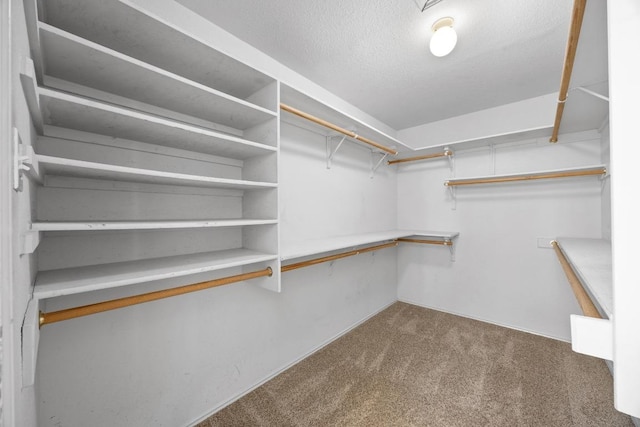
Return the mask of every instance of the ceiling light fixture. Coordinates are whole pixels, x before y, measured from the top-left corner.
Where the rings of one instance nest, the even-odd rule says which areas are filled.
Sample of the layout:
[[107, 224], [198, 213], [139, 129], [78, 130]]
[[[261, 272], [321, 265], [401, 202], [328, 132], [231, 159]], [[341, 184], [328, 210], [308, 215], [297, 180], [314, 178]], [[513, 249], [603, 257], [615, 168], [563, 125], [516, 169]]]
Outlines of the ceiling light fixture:
[[437, 57], [442, 57], [447, 55], [455, 48], [457, 41], [457, 35], [453, 27], [454, 20], [450, 17], [445, 17], [437, 20], [432, 26], [433, 35], [432, 35], [429, 46], [432, 54]]

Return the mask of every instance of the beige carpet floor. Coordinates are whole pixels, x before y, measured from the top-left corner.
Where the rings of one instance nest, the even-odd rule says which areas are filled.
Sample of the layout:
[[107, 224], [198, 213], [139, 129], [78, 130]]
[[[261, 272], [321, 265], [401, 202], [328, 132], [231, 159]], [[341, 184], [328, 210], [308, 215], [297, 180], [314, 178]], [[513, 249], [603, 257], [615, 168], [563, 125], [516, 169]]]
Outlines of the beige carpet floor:
[[603, 361], [572, 352], [569, 344], [489, 324], [402, 303], [396, 303], [360, 326], [201, 423], [197, 427], [232, 426], [543, 426], [632, 426], [630, 419], [613, 408], [612, 377]]

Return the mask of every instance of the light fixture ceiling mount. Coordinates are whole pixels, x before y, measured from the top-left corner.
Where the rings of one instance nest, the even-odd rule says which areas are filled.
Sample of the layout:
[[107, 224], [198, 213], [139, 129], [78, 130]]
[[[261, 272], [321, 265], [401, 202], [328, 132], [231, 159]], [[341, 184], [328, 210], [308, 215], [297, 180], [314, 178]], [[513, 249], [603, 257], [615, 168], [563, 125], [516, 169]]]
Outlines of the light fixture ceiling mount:
[[415, 0], [416, 5], [420, 8], [421, 12], [423, 12], [427, 9], [433, 6], [442, 1], [443, 0]]
[[455, 48], [457, 41], [457, 35], [453, 27], [454, 21], [452, 17], [443, 17], [434, 22], [432, 26], [433, 35], [432, 35], [429, 46], [432, 54], [437, 57], [442, 57], [447, 55]]

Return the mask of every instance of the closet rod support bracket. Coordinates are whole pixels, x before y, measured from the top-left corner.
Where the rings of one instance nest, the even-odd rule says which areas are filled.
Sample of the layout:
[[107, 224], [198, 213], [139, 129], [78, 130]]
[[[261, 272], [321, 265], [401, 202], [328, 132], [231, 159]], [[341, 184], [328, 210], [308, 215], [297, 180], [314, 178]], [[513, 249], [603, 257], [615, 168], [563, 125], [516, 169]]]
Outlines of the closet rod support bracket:
[[574, 89], [576, 89], [593, 96], [602, 100], [609, 102], [609, 97], [606, 96], [599, 93], [583, 87], [579, 86]]
[[374, 150], [371, 153], [371, 170], [370, 177], [372, 180], [376, 172], [380, 166], [389, 155], [389, 153], [379, 153], [383, 155], [382, 156], [374, 165], [375, 159], [374, 161], [375, 154]]
[[22, 246], [20, 252], [21, 255], [29, 254], [33, 254], [39, 245], [42, 237], [40, 231], [28, 230], [23, 234], [22, 239]]
[[449, 165], [450, 170], [453, 175], [455, 165], [454, 154], [452, 150], [448, 147], [444, 147], [444, 155], [447, 157]]
[[448, 238], [445, 238], [444, 241], [446, 246], [448, 246], [450, 253], [450, 258], [451, 262], [455, 262], [455, 246], [453, 243], [452, 239]]
[[333, 149], [331, 145], [331, 141], [341, 137], [331, 136], [326, 136], [327, 162], [327, 169], [331, 169], [333, 159], [335, 155], [341, 147], [347, 137], [345, 136], [342, 137], [334, 149]]
[[41, 180], [38, 161], [32, 146], [28, 146], [23, 144], [18, 130], [14, 126], [13, 131], [13, 154], [14, 158], [13, 179], [13, 187], [15, 191], [23, 191], [22, 181], [22, 177], [27, 174], [40, 183]]
[[448, 184], [447, 180], [444, 185], [446, 186], [449, 192], [449, 195], [452, 202], [452, 206], [451, 208], [452, 210], [456, 210], [457, 206], [456, 191], [456, 187]]

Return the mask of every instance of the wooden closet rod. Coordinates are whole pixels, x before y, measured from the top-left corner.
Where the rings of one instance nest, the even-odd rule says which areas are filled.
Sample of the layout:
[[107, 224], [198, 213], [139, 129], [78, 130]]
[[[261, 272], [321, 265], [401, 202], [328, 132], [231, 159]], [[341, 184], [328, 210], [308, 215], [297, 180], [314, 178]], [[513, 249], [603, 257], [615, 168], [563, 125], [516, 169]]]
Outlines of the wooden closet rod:
[[581, 308], [585, 316], [597, 318], [602, 318], [602, 317], [593, 303], [591, 299], [583, 287], [579, 279], [570, 265], [555, 239], [551, 244], [555, 251], [559, 261], [569, 282]]
[[430, 240], [422, 239], [402, 238], [398, 238], [397, 241], [400, 242], [418, 243], [423, 244], [432, 244], [437, 245], [452, 246], [453, 244], [451, 241], [447, 240]]
[[374, 251], [390, 247], [398, 246], [398, 244], [395, 240], [394, 242], [387, 243], [365, 248], [346, 252], [334, 255], [317, 258], [310, 260], [292, 264], [281, 267], [281, 272], [285, 272], [322, 263], [337, 260], [339, 259]]
[[397, 155], [397, 151], [382, 145], [362, 136], [358, 135], [354, 132], [350, 131], [339, 126], [299, 110], [281, 102], [280, 107], [281, 109], [310, 121], [338, 132], [352, 138], [377, 148], [392, 155]]
[[53, 312], [48, 313], [40, 312], [39, 324], [41, 328], [44, 325], [70, 319], [126, 307], [175, 296], [238, 282], [266, 276], [272, 276], [272, 269], [269, 267], [265, 269], [198, 283], [137, 295], [122, 298]]
[[553, 172], [540, 174], [536, 174], [512, 176], [494, 177], [478, 178], [462, 179], [454, 181], [446, 181], [444, 186], [456, 186], [482, 184], [496, 183], [544, 179], [561, 178], [595, 175], [603, 175], [607, 172], [606, 168], [599, 168], [595, 169], [560, 172]]
[[388, 161], [388, 164], [394, 164], [415, 161], [424, 160], [443, 157], [449, 156], [453, 154], [453, 151], [447, 150], [442, 153], [431, 154], [400, 159], [397, 159]]
[[586, 0], [574, 0], [572, 15], [568, 39], [566, 49], [558, 101], [553, 131], [550, 140], [553, 143], [557, 142], [560, 124], [562, 118], [572, 72], [580, 33], [586, 5]]

